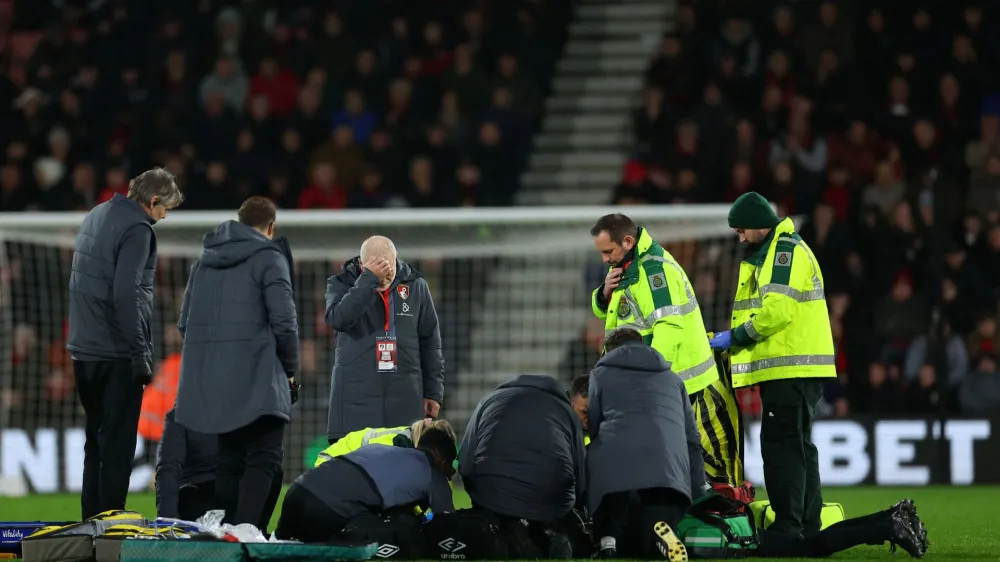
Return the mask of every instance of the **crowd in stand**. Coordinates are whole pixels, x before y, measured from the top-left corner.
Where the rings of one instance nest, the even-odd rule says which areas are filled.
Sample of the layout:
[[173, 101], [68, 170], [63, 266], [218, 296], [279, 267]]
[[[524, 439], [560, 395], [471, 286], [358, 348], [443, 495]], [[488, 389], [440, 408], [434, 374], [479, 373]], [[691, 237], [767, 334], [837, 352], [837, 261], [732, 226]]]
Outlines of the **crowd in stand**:
[[[831, 414], [935, 414], [942, 411], [984, 414], [1000, 409], [1000, 333], [997, 329], [1000, 275], [1000, 5], [984, 1], [764, 2], [743, 3], [719, 0], [682, 1], [676, 16], [676, 31], [665, 37], [647, 72], [645, 90], [633, 121], [635, 148], [612, 198], [616, 204], [730, 202], [746, 191], [758, 191], [780, 206], [780, 214], [807, 217], [799, 232], [817, 254], [824, 273], [836, 343], [839, 381], [828, 387], [825, 400]], [[946, 360], [939, 363], [927, 335], [934, 308], [943, 310]], [[728, 284], [712, 283], [693, 273], [700, 302], [726, 301]]]
[[[867, 2], [682, 0], [671, 32], [651, 62], [632, 125], [636, 143], [612, 202], [661, 204], [732, 201], [745, 191], [757, 190], [782, 207], [779, 213], [806, 217], [801, 233], [817, 254], [824, 270], [841, 378], [827, 389], [826, 404], [831, 415], [996, 411], [1000, 406], [998, 304], [1000, 283], [1000, 7], [989, 2], [886, 0]], [[332, 2], [101, 0], [83, 3], [16, 0], [9, 30], [0, 17], [0, 46], [16, 34], [42, 34], [30, 57], [21, 62], [0, 47], [0, 210], [84, 210], [125, 190], [132, 174], [160, 163], [176, 174], [188, 197], [184, 209], [233, 209], [247, 194], [266, 194], [285, 209], [512, 205], [571, 13], [571, 0], [468, 0]], [[0, 282], [22, 286], [17, 306], [40, 317], [19, 317], [11, 334], [16, 380], [44, 392], [46, 403], [72, 409], [76, 397], [58, 327], [46, 325], [64, 306], [62, 273], [0, 269]], [[710, 330], [725, 327], [734, 263], [688, 266]], [[603, 327], [594, 321], [569, 351], [563, 367], [567, 378], [586, 371], [599, 354]], [[946, 361], [936, 362], [927, 332], [936, 304], [944, 308]], [[329, 334], [309, 327], [304, 354], [315, 357]], [[942, 265], [932, 261], [935, 227], [949, 232]], [[171, 326], [176, 295], [160, 292], [161, 325]], [[24, 264], [62, 263], [34, 247]], [[311, 368], [321, 380], [328, 371], [321, 351]], [[173, 351], [172, 334], [159, 334], [165, 356]], [[47, 411], [22, 402], [21, 407], [43, 419]], [[0, 411], [10, 407], [10, 394], [0, 393]], [[323, 279], [318, 270], [302, 277]]]
[[46, 26], [16, 85], [11, 78], [9, 53], [0, 64], [0, 144], [5, 147], [0, 174], [0, 209], [5, 211], [86, 209], [127, 189], [128, 178], [152, 165], [163, 164], [178, 177], [188, 196], [184, 209], [231, 209], [248, 195], [265, 194], [286, 208], [319, 209], [493, 205], [511, 205], [561, 42], [570, 4], [569, 0], [517, 1], [439, 0], [415, 3], [395, 0], [270, 2], [265, 0], [170, 2], [155, 0], [103, 0], [85, 3], [14, 1], [14, 33]]
[[[14, 0], [11, 21], [0, 8], [0, 203], [0, 212], [84, 210], [127, 190], [129, 178], [153, 165], [163, 165], [176, 176], [187, 197], [182, 209], [234, 210], [247, 195], [264, 194], [284, 208], [332, 209], [410, 206], [511, 205], [570, 16], [571, 1], [438, 0], [416, 3], [398, 0], [340, 1], [200, 0], [192, 3], [157, 0], [98, 0], [94, 2]], [[13, 322], [0, 338], [12, 350], [12, 380], [0, 380], [0, 419], [29, 427], [79, 424], [79, 411], [63, 324], [52, 319], [65, 317], [70, 254], [55, 247], [9, 242], [0, 251], [0, 289], [12, 297], [0, 309]], [[314, 399], [325, 410], [330, 368], [329, 330], [320, 316], [302, 320], [302, 378], [312, 391], [303, 395], [302, 435], [311, 438], [326, 421], [308, 406]], [[175, 323], [189, 261], [160, 257], [153, 331], [159, 369], [169, 376], [179, 349]], [[438, 291], [465, 295], [482, 283], [481, 274], [451, 260], [417, 265]], [[439, 303], [449, 365], [461, 366], [470, 306], [463, 297]], [[297, 270], [299, 309], [322, 312], [325, 277], [340, 268], [338, 263], [303, 262]], [[40, 35], [29, 56], [18, 61], [13, 44]]]

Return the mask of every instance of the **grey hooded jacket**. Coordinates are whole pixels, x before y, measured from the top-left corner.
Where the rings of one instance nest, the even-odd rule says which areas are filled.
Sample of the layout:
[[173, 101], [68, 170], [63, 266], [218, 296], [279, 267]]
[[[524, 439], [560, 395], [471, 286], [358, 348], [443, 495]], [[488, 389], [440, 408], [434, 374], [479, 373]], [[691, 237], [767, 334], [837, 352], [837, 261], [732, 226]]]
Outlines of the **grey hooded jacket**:
[[177, 422], [194, 431], [216, 434], [228, 432], [244, 426], [265, 415], [290, 420], [291, 399], [287, 375], [295, 373], [299, 366], [298, 325], [290, 272], [290, 257], [278, 241], [270, 241], [254, 228], [229, 220], [204, 236], [204, 251], [191, 270], [178, 324], [184, 339], [175, 417]]
[[[327, 431], [329, 440], [336, 440], [348, 433], [368, 427], [391, 427], [407, 425], [423, 416], [423, 398], [443, 402], [444, 392], [444, 362], [437, 313], [428, 287], [421, 274], [404, 261], [397, 260], [396, 277], [386, 294], [388, 305], [377, 290], [379, 280], [370, 272], [362, 272], [357, 257], [344, 264], [341, 272], [327, 279], [325, 322], [336, 332], [336, 355], [333, 369]], [[397, 344], [396, 372], [378, 372], [376, 358], [376, 338], [386, 336], [386, 306], [391, 314], [390, 329], [394, 330]]]
[[582, 499], [586, 488], [584, 435], [580, 419], [573, 410], [566, 394], [554, 378], [542, 375], [521, 375], [511, 381], [498, 386], [496, 390], [482, 399], [472, 414], [459, 452], [459, 472], [474, 505], [505, 516], [543, 522], [561, 519]]
[[588, 425], [591, 441], [587, 454], [588, 493], [587, 498], [588, 509], [593, 513], [605, 495], [610, 493], [661, 487], [675, 490], [690, 498], [700, 496], [705, 483], [705, 474], [698, 430], [683, 381], [670, 370], [669, 365], [655, 349], [640, 342], [613, 350], [599, 360], [591, 374], [588, 399]]

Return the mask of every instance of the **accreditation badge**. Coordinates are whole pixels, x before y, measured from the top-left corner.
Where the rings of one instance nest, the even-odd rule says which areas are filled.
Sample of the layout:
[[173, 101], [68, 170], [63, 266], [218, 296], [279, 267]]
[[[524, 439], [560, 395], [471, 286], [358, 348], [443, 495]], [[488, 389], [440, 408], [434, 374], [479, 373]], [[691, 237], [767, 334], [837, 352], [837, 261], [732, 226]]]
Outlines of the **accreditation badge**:
[[396, 338], [391, 336], [376, 337], [376, 362], [378, 372], [395, 372], [397, 367], [397, 345]]

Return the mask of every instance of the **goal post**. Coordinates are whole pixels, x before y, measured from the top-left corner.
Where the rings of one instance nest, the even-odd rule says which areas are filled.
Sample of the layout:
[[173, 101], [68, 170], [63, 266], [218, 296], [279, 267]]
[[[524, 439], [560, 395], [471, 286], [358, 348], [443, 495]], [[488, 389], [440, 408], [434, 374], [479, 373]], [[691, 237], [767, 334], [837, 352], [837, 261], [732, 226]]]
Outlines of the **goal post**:
[[[443, 412], [461, 434], [476, 402], [496, 385], [520, 373], [550, 374], [568, 387], [571, 377], [588, 372], [604, 332], [590, 311], [589, 293], [602, 282], [605, 270], [588, 231], [602, 214], [622, 212], [644, 227], [677, 258], [690, 277], [710, 330], [728, 326], [729, 310], [741, 255], [737, 241], [727, 224], [728, 205], [673, 205], [632, 207], [571, 207], [278, 211], [276, 232], [289, 238], [295, 261], [295, 287], [300, 322], [302, 366], [296, 377], [304, 384], [286, 440], [286, 473], [293, 477], [301, 472], [324, 440], [335, 337], [324, 321], [326, 279], [339, 271], [343, 262], [357, 255], [363, 239], [378, 233], [393, 239], [401, 259], [412, 263], [428, 281], [439, 316], [446, 364], [446, 397]], [[0, 213], [0, 478], [23, 475], [34, 491], [79, 490], [77, 462], [82, 466], [82, 413], [75, 395], [71, 361], [65, 347], [70, 263], [75, 232], [85, 213]], [[203, 235], [218, 224], [236, 218], [236, 212], [175, 211], [155, 226], [159, 255], [153, 323], [155, 371], [172, 363], [165, 360], [179, 353], [181, 340], [175, 326], [189, 268], [201, 251]], [[145, 443], [135, 466], [148, 469], [153, 444]], [[149, 482], [133, 482], [139, 489]]]

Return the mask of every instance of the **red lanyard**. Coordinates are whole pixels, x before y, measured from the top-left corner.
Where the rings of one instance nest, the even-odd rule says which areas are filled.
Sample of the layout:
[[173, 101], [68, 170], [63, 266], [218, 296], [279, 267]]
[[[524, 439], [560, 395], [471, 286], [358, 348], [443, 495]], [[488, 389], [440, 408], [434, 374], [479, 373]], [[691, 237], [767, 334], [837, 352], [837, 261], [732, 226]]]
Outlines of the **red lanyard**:
[[385, 316], [384, 325], [384, 331], [388, 334], [390, 327], [390, 317], [391, 313], [390, 306], [390, 295], [388, 290], [384, 291], [379, 291], [379, 294], [383, 301], [384, 305]]

